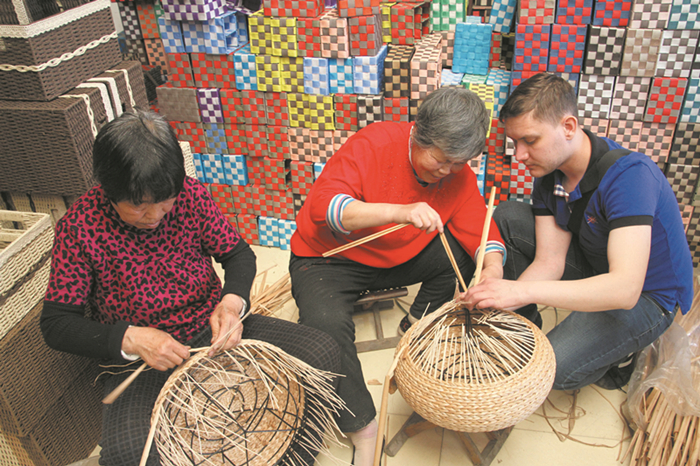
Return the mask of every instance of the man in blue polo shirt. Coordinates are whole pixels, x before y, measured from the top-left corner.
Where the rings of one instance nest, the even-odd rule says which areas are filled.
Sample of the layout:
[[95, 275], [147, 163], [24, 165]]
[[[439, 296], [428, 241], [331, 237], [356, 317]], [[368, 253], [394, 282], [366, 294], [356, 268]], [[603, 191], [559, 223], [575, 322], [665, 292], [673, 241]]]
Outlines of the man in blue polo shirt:
[[672, 322], [678, 309], [685, 313], [690, 309], [693, 293], [693, 265], [675, 194], [661, 170], [644, 154], [628, 151], [609, 139], [596, 136], [578, 124], [576, 94], [566, 81], [557, 76], [541, 73], [520, 84], [501, 109], [500, 118], [516, 147], [515, 158], [525, 164], [535, 179], [531, 205], [513, 201], [500, 204], [493, 215], [508, 249], [503, 280], [486, 279], [461, 296], [469, 307], [512, 309], [541, 326], [542, 320], [534, 303], [572, 310], [569, 316], [547, 334], [556, 355], [555, 389], [572, 390], [594, 383], [606, 388], [619, 388], [629, 380], [634, 355], [661, 335]]

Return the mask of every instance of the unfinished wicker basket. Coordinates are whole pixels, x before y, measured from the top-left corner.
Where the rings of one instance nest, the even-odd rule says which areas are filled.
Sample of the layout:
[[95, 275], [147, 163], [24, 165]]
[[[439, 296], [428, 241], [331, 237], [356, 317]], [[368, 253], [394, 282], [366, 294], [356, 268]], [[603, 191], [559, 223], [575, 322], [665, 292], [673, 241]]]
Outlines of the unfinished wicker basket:
[[459, 432], [490, 432], [510, 427], [532, 414], [546, 398], [552, 386], [555, 373], [555, 359], [552, 347], [543, 333], [529, 321], [511, 312], [488, 309], [470, 311], [471, 330], [467, 327], [466, 312], [452, 301], [413, 325], [401, 340], [396, 350], [399, 359], [395, 373], [395, 379], [399, 390], [406, 401], [420, 416], [436, 425]]

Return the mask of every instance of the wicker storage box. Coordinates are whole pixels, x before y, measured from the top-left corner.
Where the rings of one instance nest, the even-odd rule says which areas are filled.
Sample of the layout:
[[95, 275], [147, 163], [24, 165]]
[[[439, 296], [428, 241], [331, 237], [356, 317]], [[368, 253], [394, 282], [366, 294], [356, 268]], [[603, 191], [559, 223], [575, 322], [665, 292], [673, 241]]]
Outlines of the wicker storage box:
[[99, 74], [120, 62], [121, 58], [118, 42], [109, 6], [109, 0], [94, 0], [94, 1], [26, 26], [0, 26], [0, 100], [26, 100], [43, 101], [50, 100], [73, 88], [83, 81]]
[[7, 25], [26, 25], [88, 2], [90, 0], [0, 0], [0, 24]]
[[53, 230], [50, 216], [43, 214], [22, 212], [0, 211], [0, 220], [8, 220], [14, 222], [16, 229], [0, 228], [0, 338], [4, 337], [44, 296], [48, 282], [50, 267], [50, 253], [53, 241]]

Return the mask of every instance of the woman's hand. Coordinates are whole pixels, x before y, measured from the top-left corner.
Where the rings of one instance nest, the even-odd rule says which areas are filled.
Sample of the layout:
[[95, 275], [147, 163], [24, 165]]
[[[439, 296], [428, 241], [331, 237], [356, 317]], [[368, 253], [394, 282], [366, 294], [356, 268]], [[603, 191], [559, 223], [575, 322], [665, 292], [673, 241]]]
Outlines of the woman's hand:
[[166, 332], [154, 328], [130, 326], [125, 333], [122, 342], [122, 349], [125, 353], [130, 354], [139, 355], [145, 363], [157, 370], [163, 371], [180, 365], [183, 361], [189, 357], [189, 347], [181, 344]]
[[219, 351], [233, 348], [240, 342], [243, 328], [240, 318], [240, 313], [244, 305], [244, 301], [240, 296], [233, 294], [225, 294], [222, 299], [215, 309], [210, 319], [210, 323], [212, 330], [212, 346], [208, 353], [210, 357]]
[[403, 205], [395, 205], [398, 211], [396, 223], [408, 223], [419, 229], [424, 230], [429, 234], [436, 230], [442, 233], [445, 230], [439, 214], [425, 202], [416, 203]]

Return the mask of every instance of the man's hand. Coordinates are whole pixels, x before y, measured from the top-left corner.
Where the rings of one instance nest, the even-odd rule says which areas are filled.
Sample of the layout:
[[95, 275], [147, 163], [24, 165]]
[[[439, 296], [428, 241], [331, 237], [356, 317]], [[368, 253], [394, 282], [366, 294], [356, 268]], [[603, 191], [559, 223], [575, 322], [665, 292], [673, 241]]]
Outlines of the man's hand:
[[145, 363], [157, 370], [163, 371], [180, 365], [183, 361], [189, 357], [189, 347], [177, 342], [174, 338], [164, 331], [148, 327], [138, 327], [132, 326], [127, 329], [122, 340], [122, 349], [125, 353], [130, 354], [139, 355]]
[[212, 346], [207, 355], [211, 357], [219, 351], [233, 348], [240, 342], [242, 334], [243, 328], [240, 318], [240, 313], [244, 305], [244, 301], [240, 296], [233, 294], [226, 294], [222, 299], [215, 309], [210, 319], [210, 323], [212, 330]]
[[465, 304], [469, 309], [480, 308], [492, 308], [504, 310], [514, 310], [531, 303], [525, 292], [526, 288], [522, 282], [501, 279], [485, 278], [477, 285], [473, 286], [466, 292], [460, 294], [458, 301]]

